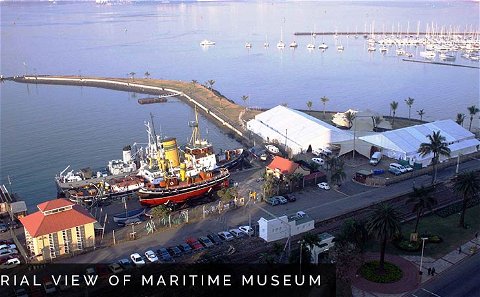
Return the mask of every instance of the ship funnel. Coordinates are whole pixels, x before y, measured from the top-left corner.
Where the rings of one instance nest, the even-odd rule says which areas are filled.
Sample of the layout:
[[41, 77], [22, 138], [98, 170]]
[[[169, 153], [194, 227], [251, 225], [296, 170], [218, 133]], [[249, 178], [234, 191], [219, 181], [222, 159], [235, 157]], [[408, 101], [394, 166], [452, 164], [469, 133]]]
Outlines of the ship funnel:
[[174, 167], [178, 167], [180, 163], [179, 158], [179, 154], [176, 139], [174, 138], [170, 138], [162, 140], [161, 144], [163, 147], [165, 155], [165, 159], [167, 159], [173, 168]]
[[127, 163], [131, 162], [132, 158], [131, 150], [131, 146], [130, 145], [123, 147], [123, 162], [126, 163]]

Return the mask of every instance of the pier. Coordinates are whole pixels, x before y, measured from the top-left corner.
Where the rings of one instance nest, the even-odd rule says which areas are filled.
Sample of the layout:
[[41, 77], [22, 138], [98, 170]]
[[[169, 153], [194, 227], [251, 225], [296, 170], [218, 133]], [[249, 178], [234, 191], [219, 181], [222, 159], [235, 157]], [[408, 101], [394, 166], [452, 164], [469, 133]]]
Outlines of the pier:
[[[66, 85], [94, 87], [154, 95], [159, 95], [161, 98], [174, 96], [192, 106], [195, 106], [208, 117], [214, 119], [216, 123], [220, 123], [219, 127], [231, 132], [238, 140], [248, 143], [248, 133], [244, 132], [243, 118], [245, 115], [245, 107], [238, 105], [232, 100], [228, 99], [212, 88], [209, 88], [196, 82], [190, 82], [144, 78], [109, 78], [78, 76], [25, 75], [5, 78], [3, 79], [21, 83]], [[259, 113], [259, 111], [249, 111], [248, 114], [253, 115]]]
[[402, 61], [409, 62], [420, 63], [429, 64], [442, 65], [447, 66], [462, 67], [467, 68], [480, 69], [480, 67], [478, 66], [474, 66], [458, 64], [449, 63], [432, 61], [423, 60], [409, 59], [404, 58]]

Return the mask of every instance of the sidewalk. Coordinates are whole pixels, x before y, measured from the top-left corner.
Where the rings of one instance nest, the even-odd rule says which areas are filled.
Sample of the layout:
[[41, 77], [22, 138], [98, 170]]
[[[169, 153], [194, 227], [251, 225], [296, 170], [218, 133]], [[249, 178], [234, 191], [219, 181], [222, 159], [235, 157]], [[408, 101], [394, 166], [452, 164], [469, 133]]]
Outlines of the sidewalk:
[[[381, 284], [370, 282], [361, 278], [352, 280], [352, 296], [373, 297], [395, 297], [403, 296], [451, 268], [472, 256], [470, 249], [472, 247], [477, 247], [477, 252], [480, 251], [480, 239], [475, 238], [461, 245], [460, 251], [456, 249], [438, 259], [434, 259], [429, 257], [423, 257], [422, 273], [421, 279], [419, 275], [420, 263], [420, 256], [413, 256], [407, 255], [399, 257], [397, 256], [386, 255], [386, 260], [394, 263], [401, 267], [404, 272], [404, 277], [398, 282], [391, 284]], [[435, 276], [428, 275], [428, 268], [435, 268]], [[415, 286], [412, 286], [412, 272], [415, 273], [416, 282]], [[412, 265], [407, 265], [396, 257], [406, 260]], [[371, 255], [365, 259], [368, 259], [373, 255]], [[411, 270], [413, 266], [415, 269]]]

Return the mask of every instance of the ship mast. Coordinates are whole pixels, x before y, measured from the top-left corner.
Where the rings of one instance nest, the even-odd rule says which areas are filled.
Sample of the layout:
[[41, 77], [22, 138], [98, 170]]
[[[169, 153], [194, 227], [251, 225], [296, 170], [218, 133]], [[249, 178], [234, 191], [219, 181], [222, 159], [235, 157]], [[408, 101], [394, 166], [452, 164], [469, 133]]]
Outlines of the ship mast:
[[191, 145], [194, 146], [199, 143], [200, 138], [200, 134], [198, 120], [198, 115], [197, 108], [195, 105], [195, 121], [193, 121], [189, 122], [189, 126], [192, 127], [192, 135], [190, 141]]

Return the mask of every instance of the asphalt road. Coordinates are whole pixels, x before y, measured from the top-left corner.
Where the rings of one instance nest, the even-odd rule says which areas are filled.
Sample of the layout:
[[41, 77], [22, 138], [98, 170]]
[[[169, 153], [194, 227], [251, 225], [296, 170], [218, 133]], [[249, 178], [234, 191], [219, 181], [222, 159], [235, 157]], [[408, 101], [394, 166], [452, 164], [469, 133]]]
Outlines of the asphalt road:
[[443, 273], [414, 292], [408, 295], [414, 297], [476, 297], [480, 296], [480, 254], [477, 254], [469, 258], [458, 265], [454, 266], [449, 270]]

